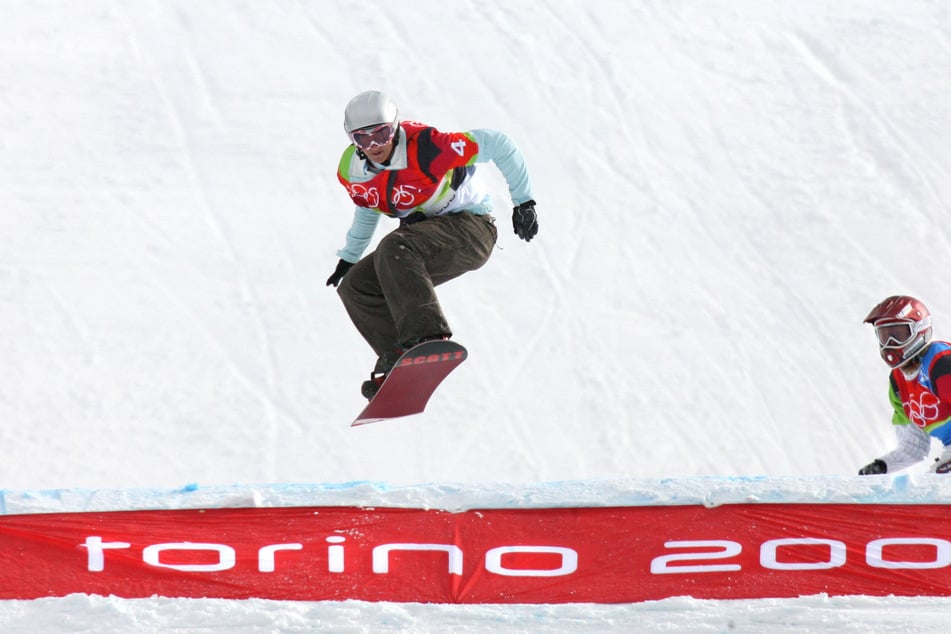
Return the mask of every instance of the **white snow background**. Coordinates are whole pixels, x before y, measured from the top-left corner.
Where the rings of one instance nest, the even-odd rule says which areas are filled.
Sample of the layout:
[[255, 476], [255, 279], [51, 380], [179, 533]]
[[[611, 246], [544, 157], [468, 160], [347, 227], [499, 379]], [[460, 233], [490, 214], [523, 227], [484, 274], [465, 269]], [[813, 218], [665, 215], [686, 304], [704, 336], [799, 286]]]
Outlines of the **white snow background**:
[[[472, 495], [546, 482], [602, 482], [596, 489], [624, 493], [631, 482], [654, 483], [663, 498], [666, 478], [792, 476], [801, 490], [849, 487], [856, 469], [892, 446], [885, 370], [863, 316], [891, 293], [915, 293], [933, 309], [938, 337], [951, 337], [947, 263], [951, 247], [951, 7], [943, 0], [708, 0], [373, 2], [191, 0], [1, 0], [0, 5], [0, 485], [6, 491], [153, 489], [254, 484], [380, 482], [386, 487], [453, 482]], [[334, 173], [343, 147], [342, 109], [351, 96], [365, 89], [384, 89], [398, 101], [402, 115], [451, 131], [490, 126], [513, 136], [531, 167], [540, 221], [539, 237], [527, 245], [512, 234], [508, 193], [493, 165], [482, 166], [495, 198], [501, 239], [488, 265], [438, 290], [456, 337], [471, 356], [442, 386], [424, 416], [352, 429], [348, 424], [364, 404], [358, 390], [374, 359], [326, 282], [353, 210]], [[72, 597], [0, 603], [2, 631], [484, 631], [911, 632], [946, 627], [948, 600], [848, 598], [709, 602], [684, 598], [627, 606], [453, 606]], [[902, 486], [943, 488], [916, 474]]]

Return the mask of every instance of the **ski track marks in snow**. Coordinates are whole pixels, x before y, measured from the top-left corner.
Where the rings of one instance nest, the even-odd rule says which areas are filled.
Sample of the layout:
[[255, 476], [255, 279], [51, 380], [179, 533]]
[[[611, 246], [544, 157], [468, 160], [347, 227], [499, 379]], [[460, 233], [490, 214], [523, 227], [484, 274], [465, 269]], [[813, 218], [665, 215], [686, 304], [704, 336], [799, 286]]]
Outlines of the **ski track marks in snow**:
[[[907, 291], [929, 300], [940, 337], [951, 337], [951, 304], [941, 258], [951, 247], [946, 221], [951, 202], [950, 128], [951, 16], [944, 2], [720, 0], [699, 4], [655, 0], [580, 2], [338, 4], [88, 0], [80, 3], [11, 2], [0, 25], [0, 155], [0, 206], [4, 252], [0, 280], [8, 370], [0, 400], [5, 426], [4, 486], [16, 488], [156, 486], [257, 480], [426, 482], [519, 481], [712, 475], [850, 473], [892, 444], [884, 371], [861, 317], [884, 295]], [[511, 134], [527, 156], [539, 203], [541, 233], [528, 245], [513, 238], [505, 187], [495, 189], [500, 247], [485, 268], [439, 290], [445, 309], [472, 357], [439, 389], [424, 416], [355, 430], [345, 426], [362, 404], [357, 388], [373, 359], [325, 283], [352, 213], [333, 172], [342, 149], [341, 108], [351, 95], [371, 87], [392, 92], [404, 113], [447, 129], [490, 126]], [[93, 629], [254, 627], [304, 632], [320, 623], [360, 630], [461, 629], [605, 630], [785, 631], [791, 626], [828, 632], [929, 630], [941, 625], [947, 600], [810, 599], [748, 603], [675, 600], [632, 606], [440, 606], [143, 600], [77, 597], [0, 604], [3, 629]]]
[[[193, 39], [202, 35], [194, 30], [192, 20], [179, 9], [171, 5], [155, 5], [165, 13], [152, 18], [170, 26], [162, 32], [174, 31], [177, 53], [171, 61], [160, 60], [152, 48], [157, 45], [143, 34], [142, 28], [153, 34], [154, 24], [139, 28], [129, 15], [129, 8], [115, 5], [117, 11], [124, 13], [124, 19], [134, 51], [151, 78], [155, 92], [164, 106], [168, 121], [181, 148], [180, 155], [199, 205], [200, 215], [213, 239], [221, 245], [232, 270], [238, 273], [234, 278], [244, 304], [252, 318], [250, 324], [255, 329], [258, 353], [255, 358], [264, 372], [263, 381], [253, 378], [227, 341], [223, 340], [217, 323], [209, 322], [193, 304], [193, 298], [183, 297], [179, 291], [164, 283], [158, 282], [169, 297], [190, 319], [202, 333], [210, 348], [216, 351], [243, 386], [258, 399], [265, 409], [266, 431], [269, 450], [264, 453], [269, 466], [266, 471], [272, 479], [278, 477], [276, 448], [280, 440], [280, 421], [287, 420], [298, 433], [306, 427], [289, 406], [280, 402], [278, 392], [280, 378], [269, 331], [263, 316], [263, 302], [249, 278], [240, 247], [236, 246], [229, 232], [227, 219], [234, 211], [224, 203], [229, 200], [208, 189], [218, 179], [210, 177], [203, 154], [196, 146], [192, 129], [205, 127], [224, 128], [225, 122], [207, 74], [192, 44]], [[179, 105], [180, 76], [174, 76], [175, 87], [169, 86], [167, 72], [180, 72], [183, 67], [186, 72], [182, 74], [195, 89], [187, 92], [188, 104]], [[203, 121], [194, 121], [193, 102], [198, 102]], [[160, 46], [167, 47], [167, 42], [161, 42]]]
[[[882, 178], [896, 183], [918, 200], [914, 207], [923, 216], [922, 220], [928, 222], [934, 220], [924, 211], [932, 204], [948, 209], [928, 171], [938, 168], [937, 176], [947, 182], [947, 174], [942, 172], [939, 164], [920, 165], [920, 157], [927, 157], [928, 153], [903, 130], [901, 124], [882, 113], [880, 109], [854, 93], [850, 86], [855, 81], [852, 76], [862, 72], [861, 66], [854, 72], [847, 71], [844, 66], [849, 60], [840, 60], [821, 42], [801, 31], [788, 36], [809, 68], [841, 95], [845, 129], [855, 148], [865, 149], [864, 154], [873, 161]], [[950, 235], [944, 222], [935, 222], [932, 229], [941, 234], [945, 242], [951, 242]], [[875, 81], [866, 72], [862, 81]], [[869, 126], [865, 119], [870, 119], [873, 124]]]

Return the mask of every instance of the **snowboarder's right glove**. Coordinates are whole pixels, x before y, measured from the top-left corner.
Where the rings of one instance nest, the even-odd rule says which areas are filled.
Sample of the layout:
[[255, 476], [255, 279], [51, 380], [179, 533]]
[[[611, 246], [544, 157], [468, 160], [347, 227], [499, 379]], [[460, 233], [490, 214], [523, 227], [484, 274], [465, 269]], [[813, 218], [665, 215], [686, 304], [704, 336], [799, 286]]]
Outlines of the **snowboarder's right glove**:
[[328, 279], [326, 283], [327, 286], [332, 286], [336, 287], [342, 278], [354, 264], [341, 259], [340, 259], [333, 274]]
[[870, 475], [885, 474], [887, 471], [887, 466], [885, 462], [879, 458], [875, 460], [859, 470], [859, 475]]
[[530, 241], [538, 232], [538, 226], [537, 215], [535, 211], [535, 200], [528, 200], [518, 205], [513, 208], [513, 224], [514, 230], [518, 237], [526, 241]]

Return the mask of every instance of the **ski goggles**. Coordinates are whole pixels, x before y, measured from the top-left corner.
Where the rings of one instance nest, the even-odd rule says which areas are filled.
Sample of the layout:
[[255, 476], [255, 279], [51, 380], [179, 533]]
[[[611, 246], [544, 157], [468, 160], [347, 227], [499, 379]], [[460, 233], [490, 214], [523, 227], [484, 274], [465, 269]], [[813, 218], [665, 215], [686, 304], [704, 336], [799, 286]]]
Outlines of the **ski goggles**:
[[394, 136], [396, 131], [396, 123], [385, 123], [354, 130], [350, 135], [353, 142], [356, 146], [363, 150], [368, 150], [378, 146], [383, 146], [390, 142]]
[[918, 334], [918, 323], [911, 321], [900, 321], [898, 322], [888, 322], [875, 325], [875, 331], [881, 348], [900, 348], [911, 342], [914, 337]]

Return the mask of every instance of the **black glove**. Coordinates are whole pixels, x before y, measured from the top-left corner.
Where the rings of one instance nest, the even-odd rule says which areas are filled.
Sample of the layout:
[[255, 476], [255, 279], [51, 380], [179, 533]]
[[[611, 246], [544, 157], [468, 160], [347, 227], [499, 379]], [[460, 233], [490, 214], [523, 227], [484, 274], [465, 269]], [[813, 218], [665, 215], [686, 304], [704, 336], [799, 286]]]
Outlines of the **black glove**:
[[887, 473], [887, 466], [885, 462], [879, 458], [875, 460], [859, 470], [859, 475], [874, 475]]
[[340, 259], [333, 274], [327, 279], [326, 285], [336, 287], [342, 278], [354, 264], [341, 259]]
[[529, 242], [538, 232], [538, 226], [537, 215], [535, 211], [535, 200], [529, 200], [518, 205], [513, 208], [513, 222], [514, 232], [522, 239]]

